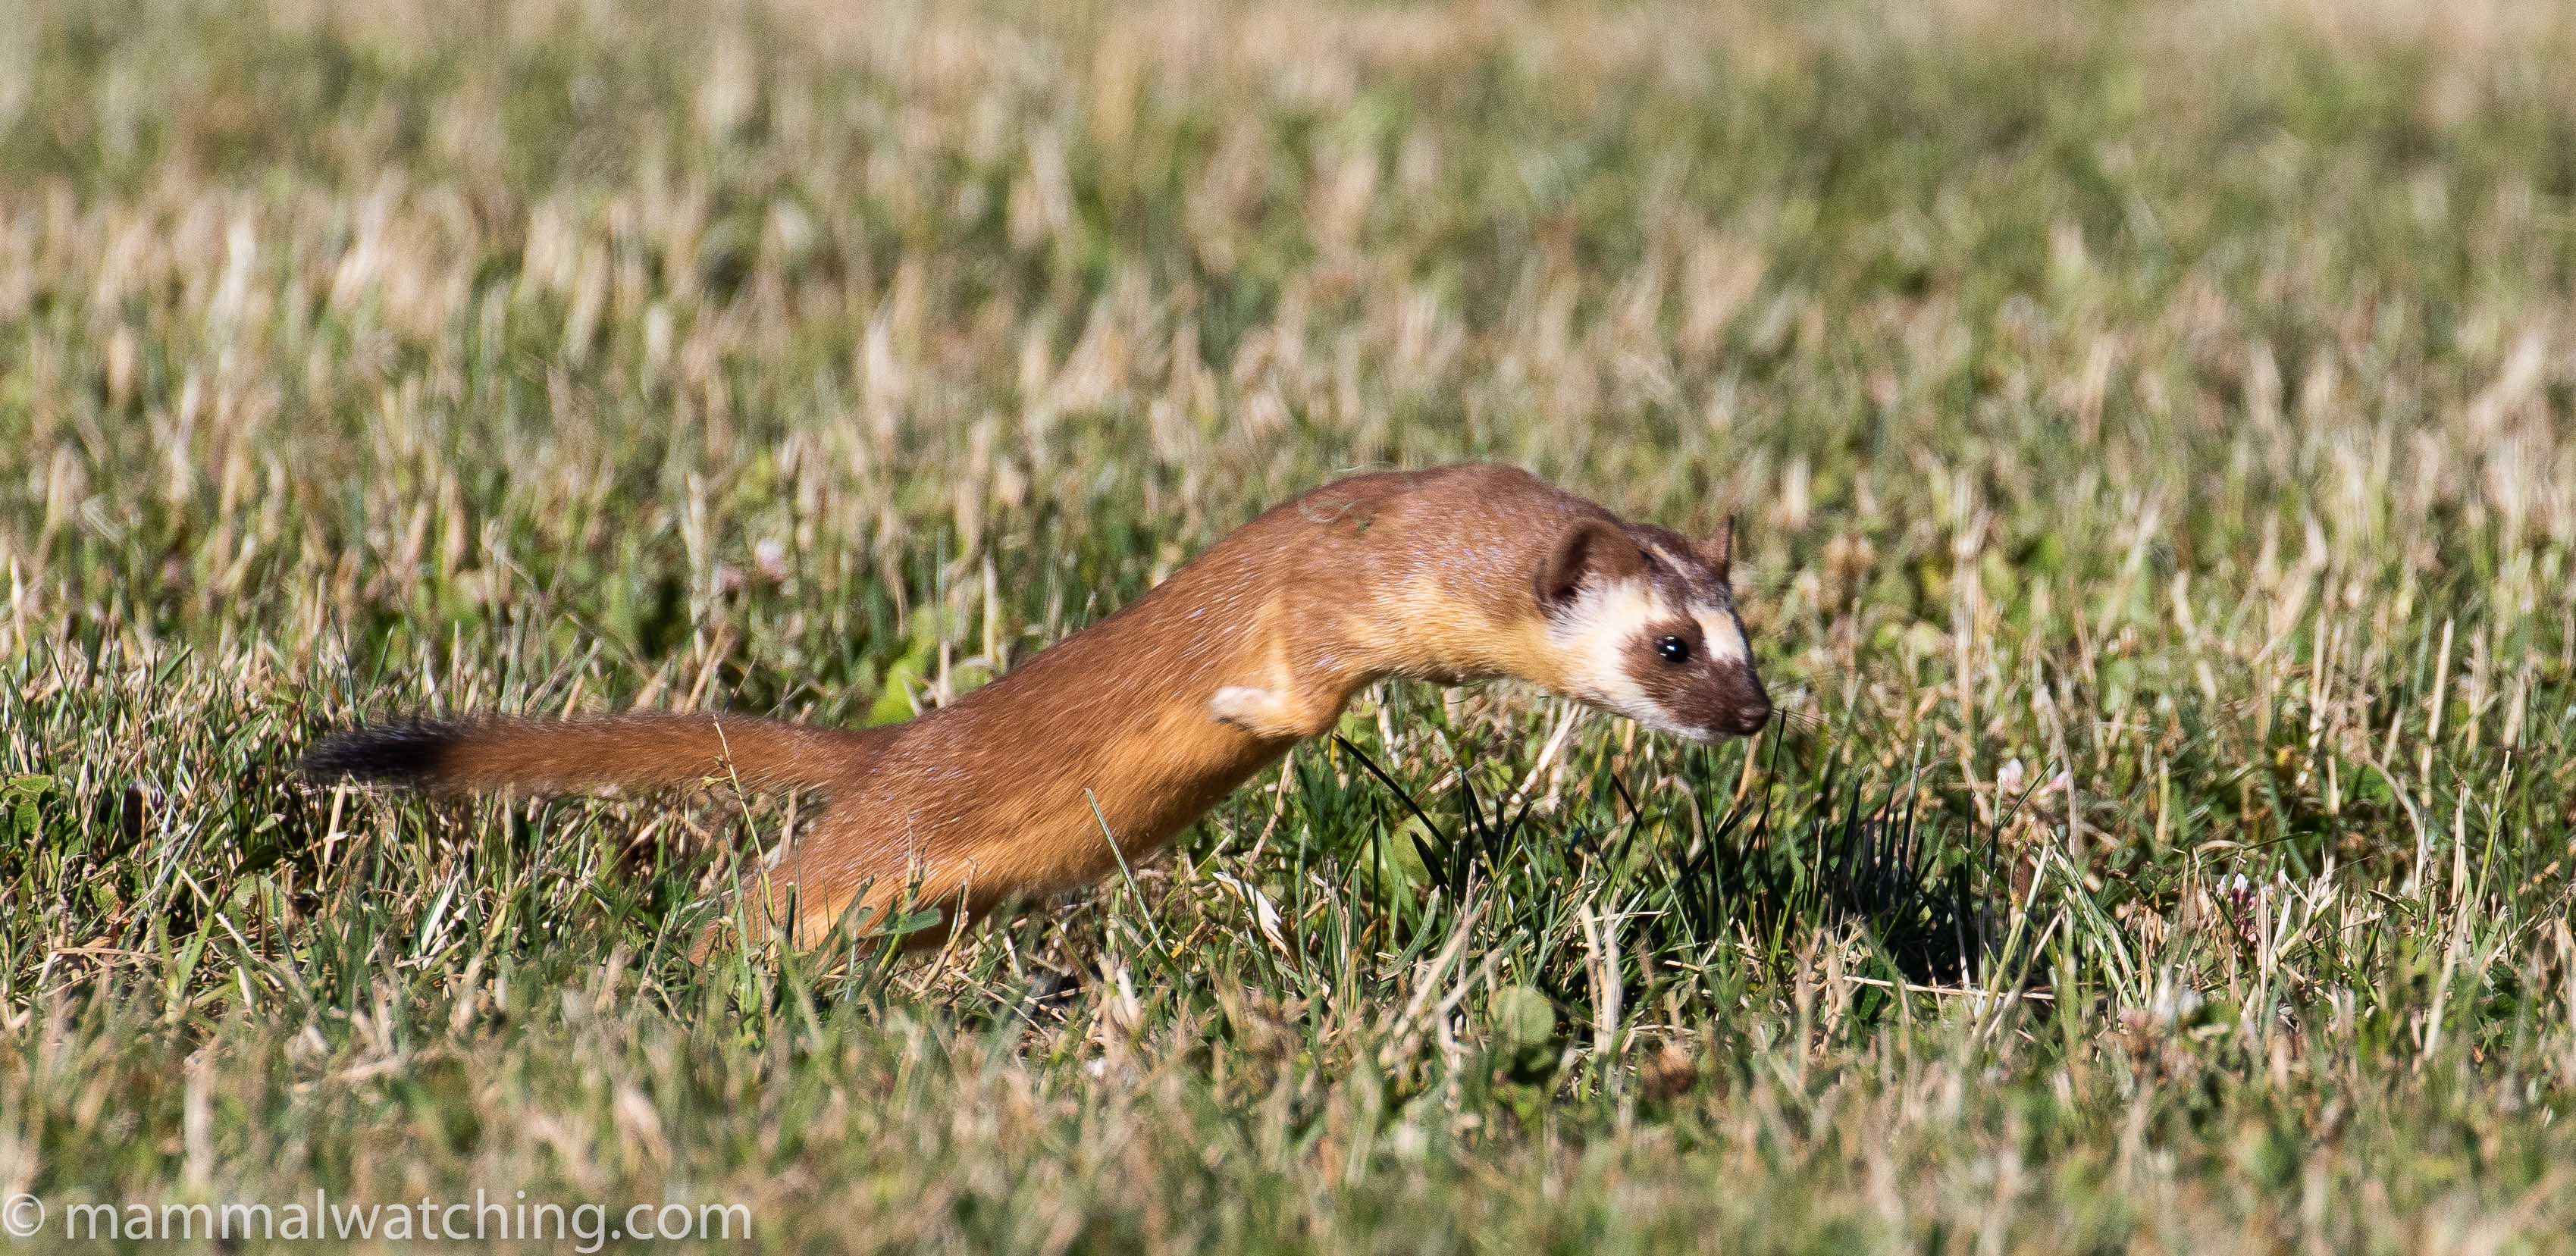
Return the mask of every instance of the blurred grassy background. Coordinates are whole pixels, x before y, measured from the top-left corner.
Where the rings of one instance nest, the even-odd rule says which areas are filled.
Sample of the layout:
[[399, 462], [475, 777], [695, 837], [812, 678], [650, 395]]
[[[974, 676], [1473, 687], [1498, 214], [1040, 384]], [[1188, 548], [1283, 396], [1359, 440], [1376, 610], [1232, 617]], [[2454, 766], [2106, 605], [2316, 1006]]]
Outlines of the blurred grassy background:
[[[2544, 0], [2018, 5], [941, 5], [13, 1], [0, 23], [0, 1096], [0, 1186], [54, 1202], [469, 1196], [746, 1202], [776, 1250], [2555, 1249], [2576, 1246], [2576, 937], [2569, 932], [2576, 770], [2576, 19]], [[1691, 751], [1521, 691], [1388, 690], [1344, 729], [1451, 828], [1521, 789], [1535, 810], [1462, 895], [1420, 856], [1449, 849], [1339, 749], [1302, 749], [1143, 876], [907, 968], [851, 956], [688, 965], [680, 949], [729, 852], [774, 840], [794, 808], [623, 802], [437, 804], [294, 785], [285, 765], [320, 728], [362, 712], [721, 705], [855, 723], [934, 705], [1124, 601], [1258, 508], [1342, 470], [1466, 457], [1515, 461], [1630, 514], [1693, 530], [1741, 514], [1738, 582], [1766, 671], [1797, 711], [1773, 742]], [[1948, 844], [1997, 843], [2025, 985], [1910, 992], [1869, 931], [1823, 919], [1710, 915], [1706, 817], [1768, 805], [1786, 851], [1838, 815], [1828, 779], [1913, 798]]]

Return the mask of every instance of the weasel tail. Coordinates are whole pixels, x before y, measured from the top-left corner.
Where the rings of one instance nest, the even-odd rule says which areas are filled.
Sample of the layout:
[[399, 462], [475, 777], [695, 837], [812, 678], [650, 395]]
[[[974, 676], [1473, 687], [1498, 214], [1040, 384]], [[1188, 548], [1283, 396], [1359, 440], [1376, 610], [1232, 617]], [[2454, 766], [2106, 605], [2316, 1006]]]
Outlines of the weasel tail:
[[565, 792], [609, 788], [669, 787], [737, 780], [751, 788], [815, 787], [831, 782], [843, 759], [879, 739], [869, 733], [823, 729], [731, 714], [637, 714], [558, 720], [478, 719], [450, 722], [412, 722], [360, 728], [328, 738], [305, 757], [302, 766], [309, 775], [390, 782], [431, 789]]
[[845, 919], [861, 934], [901, 901], [971, 919], [1010, 901], [1075, 888], [1149, 855], [1298, 740], [1327, 732], [1359, 689], [1394, 676], [1448, 683], [1514, 677], [1669, 733], [1699, 739], [1756, 732], [1771, 715], [1729, 587], [1732, 529], [1705, 541], [1627, 521], [1513, 468], [1476, 464], [1341, 479], [1278, 506], [1226, 537], [1134, 602], [946, 706], [903, 724], [846, 732], [727, 714], [637, 714], [556, 721], [488, 719], [367, 727], [325, 738], [303, 760], [310, 777], [387, 781], [431, 789], [551, 792], [709, 783], [822, 790], [830, 801], [810, 829], [746, 884], [739, 916], [754, 932], [809, 946]]

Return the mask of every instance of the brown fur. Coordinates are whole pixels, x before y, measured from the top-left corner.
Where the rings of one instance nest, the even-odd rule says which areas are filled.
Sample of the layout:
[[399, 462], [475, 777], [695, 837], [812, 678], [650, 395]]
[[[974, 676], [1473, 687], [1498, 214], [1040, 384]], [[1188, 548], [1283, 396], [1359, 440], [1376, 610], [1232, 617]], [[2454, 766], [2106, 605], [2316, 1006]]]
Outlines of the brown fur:
[[1655, 579], [1724, 582], [1674, 533], [1636, 528], [1515, 468], [1471, 465], [1342, 479], [1274, 508], [1222, 540], [1131, 604], [942, 708], [900, 725], [849, 733], [726, 716], [636, 716], [554, 723], [468, 724], [428, 763], [382, 772], [441, 787], [559, 789], [741, 777], [748, 784], [820, 786], [831, 804], [747, 894], [743, 916], [802, 945], [816, 940], [855, 905], [884, 908], [906, 894], [973, 918], [1007, 899], [1076, 887], [1146, 857], [1298, 740], [1326, 732], [1359, 689], [1390, 676], [1453, 682], [1507, 676], [1570, 692], [1566, 652], [1550, 643], [1544, 598], [1646, 568], [1669, 568]]

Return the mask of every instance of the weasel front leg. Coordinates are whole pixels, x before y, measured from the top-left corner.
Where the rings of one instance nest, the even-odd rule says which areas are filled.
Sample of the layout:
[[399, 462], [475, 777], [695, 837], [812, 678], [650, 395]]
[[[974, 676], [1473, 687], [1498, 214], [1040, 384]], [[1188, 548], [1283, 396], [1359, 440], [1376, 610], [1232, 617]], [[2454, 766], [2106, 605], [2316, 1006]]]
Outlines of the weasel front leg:
[[1319, 693], [1301, 697], [1295, 693], [1253, 686], [1230, 685], [1219, 688], [1208, 705], [1213, 718], [1264, 739], [1302, 739], [1317, 736], [1329, 730], [1340, 713], [1342, 703]]
[[1291, 661], [1297, 654], [1290, 645], [1289, 628], [1299, 625], [1313, 647], [1315, 633], [1330, 633], [1329, 617], [1292, 608], [1275, 598], [1261, 606], [1257, 622], [1262, 657], [1243, 670], [1262, 683], [1222, 685], [1211, 697], [1208, 710], [1213, 719], [1265, 740], [1302, 740], [1329, 731], [1343, 709], [1348, 691], [1315, 674], [1313, 666], [1302, 669]]

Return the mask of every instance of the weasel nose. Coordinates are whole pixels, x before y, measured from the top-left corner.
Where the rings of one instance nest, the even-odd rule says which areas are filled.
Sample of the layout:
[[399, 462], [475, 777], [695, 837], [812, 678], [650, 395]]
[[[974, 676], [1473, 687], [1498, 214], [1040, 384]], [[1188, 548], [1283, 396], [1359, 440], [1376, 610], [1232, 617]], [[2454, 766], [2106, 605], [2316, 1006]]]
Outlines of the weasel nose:
[[1757, 733], [1766, 725], [1774, 709], [1766, 697], [1757, 697], [1735, 708], [1733, 731], [1746, 735]]
[[1730, 731], [1743, 735], [1751, 735], [1759, 732], [1767, 723], [1773, 712], [1773, 704], [1758, 679], [1747, 675], [1749, 692], [1744, 693], [1732, 707]]

